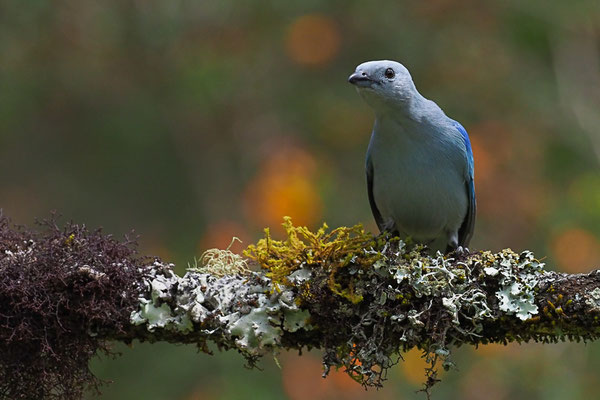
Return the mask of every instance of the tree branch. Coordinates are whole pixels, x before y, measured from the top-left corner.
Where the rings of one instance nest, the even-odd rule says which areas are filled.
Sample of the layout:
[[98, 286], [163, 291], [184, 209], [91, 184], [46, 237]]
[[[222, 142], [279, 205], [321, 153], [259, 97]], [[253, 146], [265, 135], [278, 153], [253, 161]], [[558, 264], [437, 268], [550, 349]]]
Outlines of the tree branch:
[[[53, 220], [44, 222], [42, 233], [12, 226], [4, 216], [0, 221], [0, 398], [79, 398], [83, 390], [98, 383], [88, 370], [87, 362], [97, 351], [108, 351], [108, 342], [140, 340], [195, 344], [208, 353], [208, 343], [215, 343], [221, 349], [237, 349], [253, 366], [261, 356], [285, 349], [323, 348], [325, 375], [330, 367], [342, 367], [361, 384], [380, 387], [388, 368], [398, 362], [401, 352], [416, 347], [423, 349], [430, 364], [426, 389], [436, 382], [436, 362], [450, 368], [450, 346], [517, 341], [595, 340], [600, 333], [600, 276], [597, 271], [574, 275], [547, 271], [531, 252], [477, 252], [462, 256], [428, 255], [424, 248], [383, 237], [373, 238], [359, 226], [328, 231], [325, 226], [315, 233], [286, 221], [287, 240], [274, 241], [269, 234], [246, 252], [247, 259], [224, 250], [206, 253], [201, 265], [180, 276], [173, 271], [173, 266], [156, 258], [138, 257], [127, 239], [123, 244], [104, 234], [71, 224], [60, 230]], [[247, 261], [262, 269], [254, 273], [247, 269]]]

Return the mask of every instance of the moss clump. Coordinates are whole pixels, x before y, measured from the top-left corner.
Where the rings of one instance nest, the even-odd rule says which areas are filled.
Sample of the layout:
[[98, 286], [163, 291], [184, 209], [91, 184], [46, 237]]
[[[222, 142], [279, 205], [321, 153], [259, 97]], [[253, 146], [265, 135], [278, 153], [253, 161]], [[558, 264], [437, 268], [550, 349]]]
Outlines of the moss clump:
[[42, 232], [36, 232], [23, 227], [14, 226], [0, 212], [0, 303], [2, 307], [0, 322], [0, 399], [80, 399], [85, 389], [97, 389], [100, 382], [89, 370], [88, 360], [99, 351], [110, 354], [108, 342], [102, 338], [108, 331], [114, 336], [125, 333], [129, 326], [129, 316], [137, 305], [137, 284], [144, 274], [138, 265], [142, 264], [131, 241], [119, 242], [98, 230], [90, 231], [83, 226], [68, 224], [62, 229], [58, 227], [54, 218], [41, 223]]
[[290, 217], [285, 217], [283, 225], [287, 236], [286, 240], [281, 241], [272, 239], [269, 228], [265, 228], [265, 238], [261, 239], [256, 245], [251, 245], [244, 251], [244, 255], [255, 261], [264, 269], [268, 270], [266, 276], [272, 279], [274, 290], [280, 290], [279, 285], [294, 286], [290, 279], [292, 273], [304, 267], [320, 267], [330, 275], [327, 284], [332, 292], [354, 303], [362, 302], [363, 296], [357, 292], [352, 281], [341, 277], [340, 272], [350, 265], [363, 269], [373, 268], [374, 264], [383, 257], [381, 251], [387, 242], [386, 237], [376, 237], [365, 231], [361, 224], [350, 227], [340, 227], [328, 232], [328, 226], [325, 224], [315, 232], [310, 231], [307, 227], [294, 226]]

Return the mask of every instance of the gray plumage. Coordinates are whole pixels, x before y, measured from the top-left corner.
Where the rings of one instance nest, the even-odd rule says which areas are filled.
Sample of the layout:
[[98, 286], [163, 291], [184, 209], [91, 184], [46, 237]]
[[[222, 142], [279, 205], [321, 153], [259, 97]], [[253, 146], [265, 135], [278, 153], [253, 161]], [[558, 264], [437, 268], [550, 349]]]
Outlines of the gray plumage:
[[375, 111], [376, 119], [367, 153], [366, 166], [368, 195], [373, 215], [380, 230], [411, 237], [418, 242], [428, 244], [432, 249], [449, 251], [468, 246], [473, 233], [476, 207], [474, 184], [473, 160], [470, 143], [467, 133], [459, 123], [451, 119], [433, 102], [423, 97], [417, 90], [407, 69], [398, 62], [384, 60], [367, 62], [359, 65], [348, 81], [355, 85], [363, 98]]

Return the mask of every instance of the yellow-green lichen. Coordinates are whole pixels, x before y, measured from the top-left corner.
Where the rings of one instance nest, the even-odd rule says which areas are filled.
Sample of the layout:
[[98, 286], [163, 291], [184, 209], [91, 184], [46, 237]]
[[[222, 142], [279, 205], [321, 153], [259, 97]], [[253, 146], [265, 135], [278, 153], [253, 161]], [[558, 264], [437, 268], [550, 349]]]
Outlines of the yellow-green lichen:
[[292, 286], [289, 275], [305, 266], [318, 266], [329, 272], [328, 287], [332, 292], [345, 298], [354, 303], [362, 302], [362, 295], [356, 291], [353, 283], [340, 281], [338, 274], [341, 270], [351, 264], [360, 268], [371, 268], [383, 255], [377, 250], [383, 248], [386, 242], [384, 238], [377, 238], [365, 231], [361, 224], [350, 227], [340, 227], [328, 232], [328, 226], [325, 224], [315, 232], [301, 226], [294, 226], [290, 217], [285, 217], [283, 225], [287, 236], [287, 240], [274, 240], [271, 236], [269, 228], [265, 229], [265, 238], [261, 239], [256, 245], [251, 245], [244, 251], [244, 255], [254, 260], [264, 269], [269, 271], [265, 274], [272, 279], [274, 289], [279, 290], [279, 285]]

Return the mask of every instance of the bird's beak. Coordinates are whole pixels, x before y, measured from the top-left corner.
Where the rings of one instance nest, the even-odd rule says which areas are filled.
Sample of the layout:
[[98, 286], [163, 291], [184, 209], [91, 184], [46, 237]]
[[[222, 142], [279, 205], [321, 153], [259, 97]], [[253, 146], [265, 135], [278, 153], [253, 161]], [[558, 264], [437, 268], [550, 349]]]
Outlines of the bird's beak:
[[370, 87], [373, 82], [373, 81], [365, 72], [359, 71], [357, 71], [348, 77], [348, 82], [356, 86], [361, 87]]

